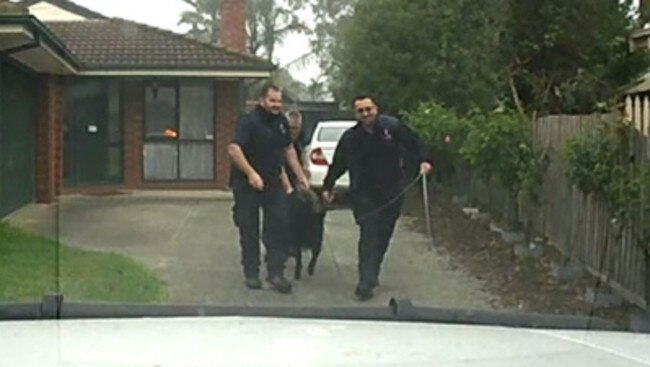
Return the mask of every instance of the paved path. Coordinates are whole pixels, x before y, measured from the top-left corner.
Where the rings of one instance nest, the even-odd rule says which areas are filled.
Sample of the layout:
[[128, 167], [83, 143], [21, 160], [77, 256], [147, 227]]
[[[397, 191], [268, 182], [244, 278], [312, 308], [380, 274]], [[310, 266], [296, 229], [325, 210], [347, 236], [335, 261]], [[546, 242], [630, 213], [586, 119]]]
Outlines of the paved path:
[[[65, 196], [58, 209], [61, 241], [72, 246], [93, 250], [117, 252], [129, 256], [151, 268], [169, 287], [171, 304], [260, 305], [322, 306], [387, 305], [390, 297], [409, 297], [416, 305], [473, 309], [493, 309], [495, 298], [483, 291], [483, 283], [458, 270], [451, 269], [447, 258], [434, 248], [426, 237], [408, 229], [408, 216], [401, 219], [389, 250], [375, 298], [367, 303], [355, 302], [352, 292], [356, 284], [356, 244], [358, 232], [349, 210], [331, 211], [327, 217], [324, 249], [313, 277], [305, 275], [303, 280], [294, 282], [294, 292], [290, 295], [281, 295], [268, 290], [250, 291], [243, 286], [237, 233], [232, 224], [230, 195], [222, 193], [204, 193], [147, 192], [107, 197]], [[14, 214], [10, 219], [13, 224], [50, 236], [54, 236], [55, 206], [31, 205]], [[290, 259], [287, 275], [292, 275], [293, 263]]]

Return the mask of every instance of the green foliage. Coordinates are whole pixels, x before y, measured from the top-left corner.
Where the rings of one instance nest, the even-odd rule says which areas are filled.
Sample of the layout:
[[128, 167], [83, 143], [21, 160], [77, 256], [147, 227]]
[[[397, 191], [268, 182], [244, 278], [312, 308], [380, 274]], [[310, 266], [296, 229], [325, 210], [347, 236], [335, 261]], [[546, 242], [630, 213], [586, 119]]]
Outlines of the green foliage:
[[439, 183], [448, 182], [454, 178], [457, 171], [457, 166], [462, 163], [462, 158], [460, 155], [460, 150], [468, 133], [469, 123], [467, 119], [459, 115], [454, 111], [436, 103], [422, 103], [416, 109], [403, 113], [403, 119], [430, 147], [433, 159], [433, 164], [435, 168], [435, 178]]
[[648, 69], [648, 57], [644, 52], [630, 53], [628, 38], [634, 24], [632, 1], [590, 0], [547, 0], [543, 1], [507, 0], [500, 51], [501, 61], [506, 68], [506, 78], [511, 79], [524, 107], [539, 114], [570, 113], [586, 113], [598, 111], [615, 97], [620, 87], [634, 80]]
[[354, 95], [361, 93], [374, 93], [386, 109], [393, 112], [402, 109], [413, 110], [423, 101], [435, 100], [464, 113], [476, 107], [485, 111], [501, 102], [528, 114], [581, 113], [600, 111], [612, 101], [621, 87], [637, 79], [650, 65], [647, 52], [629, 52], [628, 37], [635, 23], [631, 9], [632, 1], [590, 0], [567, 1], [563, 0], [531, 1], [527, 0], [450, 1], [436, 0], [391, 0], [353, 1], [344, 1], [352, 10], [349, 15], [330, 25], [335, 39], [324, 48], [331, 59], [330, 68], [325, 70], [331, 82], [331, 89], [339, 100], [347, 101]]
[[450, 158], [457, 158], [469, 130], [469, 121], [465, 118], [439, 104], [430, 102], [420, 104], [418, 108], [404, 113], [404, 119], [410, 126], [432, 148], [434, 156], [439, 156], [441, 153]]
[[22, 15], [29, 14], [27, 7], [22, 4], [9, 1], [10, 0], [0, 0], [0, 14], [7, 15]]
[[607, 197], [608, 187], [615, 179], [619, 172], [618, 164], [617, 141], [610, 127], [603, 123], [592, 130], [586, 132], [568, 140], [563, 151], [563, 159], [565, 162], [565, 172], [570, 181], [582, 191], [588, 194], [595, 193], [602, 196]]
[[423, 103], [417, 108], [404, 114], [404, 120], [430, 145], [435, 159], [440, 162], [467, 163], [471, 169], [487, 181], [495, 177], [514, 194], [522, 190], [532, 198], [536, 199], [542, 180], [541, 176], [548, 163], [547, 156], [533, 147], [529, 120], [524, 116], [511, 110], [497, 110], [485, 113], [477, 111], [462, 115], [437, 103]]
[[534, 194], [534, 190], [540, 181], [540, 177], [545, 161], [545, 157], [533, 147], [529, 120], [524, 116], [516, 112], [507, 110], [488, 113], [475, 112], [470, 115], [471, 125], [467, 140], [462, 148], [461, 153], [475, 171], [486, 180], [495, 178], [514, 193], [522, 189], [528, 190], [530, 194]]
[[331, 49], [334, 69], [330, 71], [331, 88], [338, 99], [347, 102], [354, 94], [369, 93], [375, 95], [384, 109], [390, 112], [417, 108], [421, 101], [434, 100], [464, 113], [472, 107], [489, 108], [495, 104], [498, 87], [494, 50], [497, 46], [498, 29], [494, 27], [499, 11], [494, 5], [500, 0], [491, 0], [487, 2], [427, 0], [416, 1], [406, 0], [374, 0], [357, 2], [351, 15], [339, 22], [336, 37]]
[[567, 142], [563, 152], [563, 159], [568, 180], [585, 193], [592, 193], [606, 200], [615, 219], [622, 224], [639, 223], [642, 229], [638, 239], [643, 246], [648, 245], [650, 241], [650, 164], [646, 162], [637, 162], [633, 159], [639, 143], [643, 144], [644, 139], [631, 125], [620, 123], [615, 125], [603, 124], [594, 129], [587, 131], [571, 139]]

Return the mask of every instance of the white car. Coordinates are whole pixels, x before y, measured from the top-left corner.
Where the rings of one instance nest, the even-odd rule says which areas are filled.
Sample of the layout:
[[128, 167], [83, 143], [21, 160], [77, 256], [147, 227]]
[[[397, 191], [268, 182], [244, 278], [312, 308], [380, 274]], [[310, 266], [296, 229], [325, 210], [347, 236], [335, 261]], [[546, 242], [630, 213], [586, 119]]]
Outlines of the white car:
[[[310, 183], [311, 187], [318, 189], [322, 188], [323, 181], [327, 173], [329, 166], [332, 162], [333, 156], [336, 148], [341, 137], [346, 130], [356, 125], [356, 121], [350, 120], [345, 121], [323, 121], [319, 122], [314, 130], [311, 141], [305, 148], [303, 154], [303, 161], [306, 168], [310, 175]], [[334, 190], [339, 192], [348, 190], [349, 185], [349, 177], [347, 172], [337, 180]]]
[[149, 318], [4, 321], [0, 322], [0, 366], [100, 367], [113, 366], [369, 366], [419, 366], [490, 367], [520, 366], [543, 367], [549, 366], [566, 367], [582, 366], [599, 367], [619, 366], [626, 367], [644, 367], [650, 360], [650, 336], [642, 334], [585, 330], [552, 330], [444, 323], [382, 321], [358, 321], [327, 319], [302, 319], [234, 316], [182, 318], [170, 317]]

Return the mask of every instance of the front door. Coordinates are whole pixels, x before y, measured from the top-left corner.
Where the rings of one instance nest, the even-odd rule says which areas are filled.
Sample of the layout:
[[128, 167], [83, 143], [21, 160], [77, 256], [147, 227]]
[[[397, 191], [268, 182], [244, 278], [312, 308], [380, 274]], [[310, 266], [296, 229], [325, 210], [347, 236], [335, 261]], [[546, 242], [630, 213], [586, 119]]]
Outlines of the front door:
[[119, 92], [118, 87], [104, 80], [79, 80], [66, 85], [65, 97], [66, 101], [64, 135], [65, 142], [64, 163], [64, 178], [66, 186], [83, 186], [116, 183], [121, 182], [121, 120], [119, 114]]

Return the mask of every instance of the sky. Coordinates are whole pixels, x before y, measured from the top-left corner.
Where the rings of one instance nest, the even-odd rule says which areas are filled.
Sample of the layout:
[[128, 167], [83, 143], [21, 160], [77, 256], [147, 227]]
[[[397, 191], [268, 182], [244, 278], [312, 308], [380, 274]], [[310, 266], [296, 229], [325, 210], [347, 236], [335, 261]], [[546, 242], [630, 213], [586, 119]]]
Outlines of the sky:
[[[185, 29], [177, 24], [182, 12], [186, 10], [191, 10], [190, 6], [181, 0], [72, 0], [77, 4], [111, 17], [118, 17], [181, 33]], [[288, 36], [285, 41], [276, 51], [278, 62], [280, 66], [290, 62], [310, 51], [308, 39], [305, 35], [296, 35]], [[312, 78], [318, 77], [320, 71], [317, 65], [313, 62], [303, 67], [295, 64], [288, 69], [297, 80], [308, 84]]]

